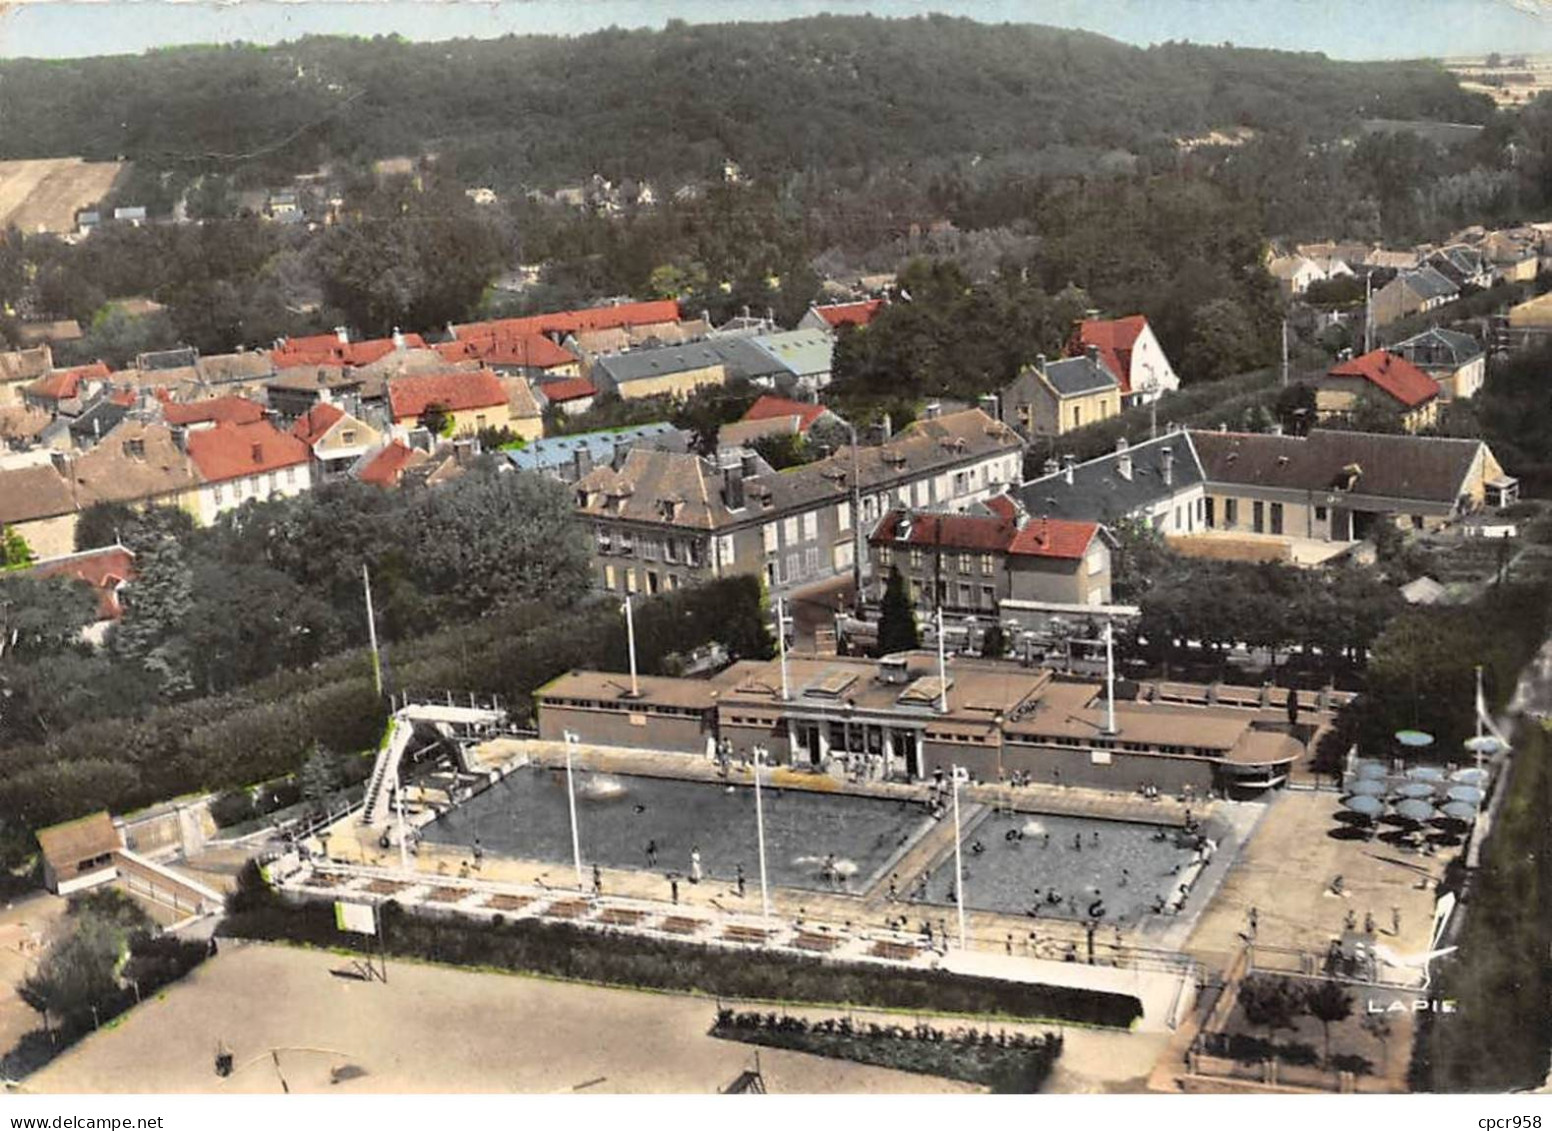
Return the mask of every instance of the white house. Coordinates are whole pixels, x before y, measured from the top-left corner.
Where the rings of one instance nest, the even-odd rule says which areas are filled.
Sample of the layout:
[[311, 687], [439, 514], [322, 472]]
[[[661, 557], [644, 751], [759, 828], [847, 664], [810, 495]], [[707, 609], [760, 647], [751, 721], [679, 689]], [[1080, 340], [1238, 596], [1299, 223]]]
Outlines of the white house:
[[279, 431], [266, 421], [239, 424], [224, 422], [186, 434], [187, 453], [199, 476], [196, 512], [201, 522], [209, 524], [225, 511], [234, 509], [250, 499], [267, 499], [278, 496], [295, 496], [312, 488], [312, 449], [299, 438]]
[[1149, 403], [1159, 398], [1162, 394], [1179, 388], [1179, 379], [1144, 315], [1134, 315], [1114, 320], [1086, 319], [1081, 322], [1070, 352], [1075, 355], [1086, 353], [1091, 346], [1097, 349], [1100, 360], [1114, 373], [1120, 385], [1123, 407]]

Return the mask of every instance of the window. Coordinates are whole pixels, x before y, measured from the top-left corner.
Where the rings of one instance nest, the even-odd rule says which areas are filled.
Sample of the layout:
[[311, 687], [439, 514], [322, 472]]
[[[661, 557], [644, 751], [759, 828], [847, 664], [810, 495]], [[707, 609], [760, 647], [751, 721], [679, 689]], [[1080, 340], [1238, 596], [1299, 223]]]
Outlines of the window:
[[1105, 558], [1103, 550], [1101, 546], [1096, 545], [1088, 554], [1086, 560], [1086, 571], [1088, 576], [1094, 576], [1103, 570]]
[[732, 565], [735, 560], [735, 543], [733, 535], [725, 535], [717, 537], [717, 551], [720, 564], [725, 565]]
[[981, 608], [989, 610], [994, 609], [996, 605], [995, 596], [995, 589], [991, 586], [983, 586], [981, 590]]
[[844, 531], [850, 529], [851, 523], [851, 509], [849, 501], [843, 501], [837, 504], [837, 523], [838, 529]]
[[804, 550], [805, 558], [805, 574], [812, 575], [819, 573], [819, 549], [816, 547], [811, 547]]
[[983, 576], [992, 576], [994, 572], [994, 558], [992, 554], [984, 552], [981, 556], [981, 572]]
[[799, 577], [800, 555], [796, 553], [791, 553], [786, 556], [786, 567], [785, 571], [786, 581], [789, 583]]
[[670, 538], [664, 540], [663, 547], [663, 556], [665, 561], [671, 563], [677, 563], [679, 559], [679, 551], [678, 542], [674, 539]]
[[1181, 508], [1177, 506], [1174, 509], [1174, 529], [1178, 532], [1182, 527], [1182, 519]]
[[646, 571], [647, 591], [650, 595], [656, 595], [660, 590], [659, 574], [655, 571]]
[[1318, 521], [1326, 521], [1328, 517], [1327, 507], [1323, 506], [1317, 506], [1315, 509], [1315, 519]]
[[967, 493], [970, 489], [970, 478], [967, 472], [961, 471], [953, 473], [952, 480], [952, 490], [955, 495], [961, 495]]
[[1225, 526], [1231, 528], [1237, 525], [1238, 499], [1229, 498], [1224, 500], [1224, 518]]
[[486, 416], [483, 414], [476, 414], [476, 429], [484, 429], [486, 426]]
[[973, 600], [973, 587], [969, 584], [962, 582], [958, 584], [958, 597], [959, 607], [964, 608], [969, 608]]
[[1252, 526], [1253, 532], [1260, 533], [1264, 532], [1265, 528], [1264, 502], [1257, 500], [1252, 502]]
[[918, 547], [913, 547], [910, 552], [910, 565], [913, 570], [918, 570], [922, 568], [924, 555], [922, 550]]
[[834, 570], [838, 573], [850, 570], [854, 563], [854, 548], [851, 542], [847, 541], [836, 545], [833, 550]]
[[625, 577], [626, 593], [633, 594], [637, 592], [637, 578], [635, 568], [628, 568], [624, 571]]
[[1075, 429], [1081, 427], [1082, 419], [1082, 413], [1081, 406], [1073, 406], [1073, 412], [1072, 427]]
[[887, 545], [879, 546], [878, 557], [881, 569], [886, 571], [892, 567], [893, 563], [893, 556], [892, 547]]
[[354, 444], [356, 437], [356, 433], [354, 429], [344, 429], [341, 434], [341, 442], [347, 445]]
[[295, 467], [288, 467], [285, 471], [285, 482], [287, 486], [293, 486], [295, 482]]
[[1215, 510], [1215, 500], [1210, 497], [1205, 499], [1205, 525], [1210, 528], [1214, 526], [1216, 521]]
[[813, 541], [818, 537], [817, 512], [807, 512], [802, 516], [803, 536], [804, 541]]
[[642, 537], [639, 541], [641, 557], [647, 560], [656, 560], [659, 556], [659, 543], [654, 539]]
[[967, 574], [971, 573], [973, 568], [972, 561], [972, 555], [968, 553], [962, 552], [958, 556], [958, 571], [962, 574]]
[[[762, 527], [763, 547], [765, 553], [774, 553], [778, 547], [778, 529], [776, 523], [767, 523]], [[724, 560], [731, 561], [731, 555]]]
[[913, 486], [914, 495], [917, 506], [926, 506], [930, 501], [928, 494], [928, 484], [919, 480]]
[[784, 520], [782, 534], [783, 545], [790, 547], [799, 541], [799, 519], [796, 515]]
[[598, 525], [595, 529], [595, 539], [598, 552], [606, 554], [612, 552], [613, 544], [612, 533], [606, 528]]
[[1271, 504], [1271, 512], [1270, 516], [1271, 524], [1271, 532], [1275, 535], [1282, 535], [1284, 526], [1284, 509], [1283, 504], [1275, 502]]
[[213, 490], [213, 496], [215, 504], [219, 506], [223, 504], [225, 499], [225, 489], [224, 485], [219, 483], [214, 485]]
[[617, 585], [616, 571], [614, 565], [606, 565], [603, 567], [604, 587], [611, 592], [616, 590]]

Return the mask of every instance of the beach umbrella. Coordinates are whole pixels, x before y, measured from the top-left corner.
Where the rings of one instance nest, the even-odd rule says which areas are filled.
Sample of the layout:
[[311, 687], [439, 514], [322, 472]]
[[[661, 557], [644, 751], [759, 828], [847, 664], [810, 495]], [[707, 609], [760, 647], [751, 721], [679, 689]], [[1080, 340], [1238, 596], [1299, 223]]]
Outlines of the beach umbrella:
[[1417, 799], [1408, 799], [1397, 803], [1394, 807], [1394, 813], [1398, 816], [1410, 821], [1423, 822], [1432, 819], [1435, 815], [1434, 807], [1427, 802]]
[[1359, 778], [1376, 779], [1387, 777], [1389, 771], [1383, 763], [1376, 761], [1363, 761], [1357, 764], [1356, 774]]
[[1365, 795], [1357, 795], [1344, 800], [1343, 805], [1349, 810], [1371, 818], [1375, 817], [1383, 813], [1386, 805], [1377, 797]]
[[1469, 752], [1487, 757], [1493, 756], [1505, 749], [1505, 744], [1495, 736], [1489, 735], [1482, 735], [1465, 740], [1464, 747]]
[[1434, 766], [1416, 766], [1406, 770], [1406, 777], [1414, 781], [1423, 782], [1439, 782], [1444, 780], [1445, 776], [1444, 772], [1441, 768]]
[[1480, 804], [1485, 795], [1481, 789], [1470, 785], [1456, 785], [1448, 790], [1447, 796], [1450, 801], [1475, 805]]
[[1403, 746], [1411, 748], [1422, 748], [1432, 745], [1434, 741], [1433, 735], [1417, 730], [1408, 729], [1395, 732], [1395, 740]]
[[1370, 796], [1374, 797], [1383, 796], [1387, 791], [1387, 787], [1384, 782], [1371, 779], [1359, 779], [1351, 784], [1347, 790], [1348, 794], [1354, 796]]
[[1433, 798], [1435, 791], [1434, 784], [1424, 781], [1409, 781], [1397, 787], [1395, 791], [1396, 795], [1402, 798], [1415, 799]]
[[1477, 812], [1475, 806], [1459, 801], [1451, 801], [1442, 807], [1441, 812], [1450, 819], [1468, 823], [1476, 820]]
[[1490, 776], [1487, 770], [1469, 767], [1457, 770], [1448, 777], [1452, 783], [1480, 787], [1485, 785]]

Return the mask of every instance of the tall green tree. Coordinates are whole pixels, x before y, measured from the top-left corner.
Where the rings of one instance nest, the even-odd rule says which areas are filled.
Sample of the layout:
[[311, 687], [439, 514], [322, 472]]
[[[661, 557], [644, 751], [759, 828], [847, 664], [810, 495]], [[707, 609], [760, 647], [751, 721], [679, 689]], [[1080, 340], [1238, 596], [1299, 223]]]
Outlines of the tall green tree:
[[183, 632], [189, 612], [193, 591], [192, 573], [180, 543], [172, 536], [163, 536], [159, 541], [137, 552], [137, 578], [124, 595], [124, 613], [111, 638], [115, 655], [136, 664], [156, 677], [162, 696], [175, 699], [193, 688], [189, 643]]
[[921, 646], [921, 639], [913, 610], [906, 592], [906, 583], [898, 568], [891, 566], [881, 604], [878, 637], [878, 648], [881, 655], [917, 649]]

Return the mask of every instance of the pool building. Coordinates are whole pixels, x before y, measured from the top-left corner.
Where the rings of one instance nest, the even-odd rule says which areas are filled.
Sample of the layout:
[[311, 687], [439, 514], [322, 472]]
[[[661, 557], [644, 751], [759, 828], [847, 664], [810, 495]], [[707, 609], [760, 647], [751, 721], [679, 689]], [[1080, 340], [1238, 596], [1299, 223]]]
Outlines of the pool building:
[[[779, 661], [741, 661], [709, 679], [640, 677], [634, 695], [629, 675], [572, 670], [535, 693], [540, 738], [560, 742], [569, 731], [582, 743], [708, 756], [723, 743], [739, 757], [762, 745], [776, 764], [872, 778], [919, 780], [958, 764], [982, 782], [1022, 775], [1035, 782], [1132, 792], [1149, 785], [1169, 794], [1190, 787], [1200, 794], [1241, 795], [1281, 785], [1306, 749], [1331, 722], [1331, 712], [1350, 697], [1342, 693], [1158, 682], [1119, 682], [1112, 700], [1103, 681], [1074, 680], [1021, 664], [955, 656], [940, 671], [936, 655], [917, 651], [883, 658], [803, 657]], [[1299, 724], [1290, 726], [1285, 699], [1299, 695]]]

